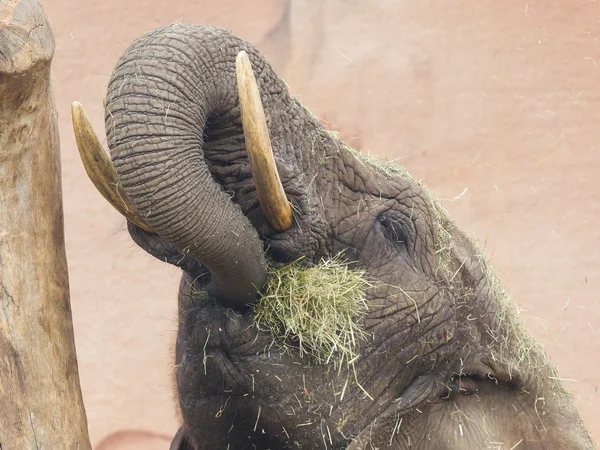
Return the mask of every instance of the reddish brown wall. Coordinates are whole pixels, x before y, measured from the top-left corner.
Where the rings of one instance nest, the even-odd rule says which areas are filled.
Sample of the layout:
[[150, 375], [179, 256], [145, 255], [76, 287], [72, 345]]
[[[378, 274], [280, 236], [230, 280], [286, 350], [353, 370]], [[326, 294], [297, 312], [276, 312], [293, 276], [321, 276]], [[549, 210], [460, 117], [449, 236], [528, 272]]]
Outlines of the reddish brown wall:
[[[600, 404], [597, 395], [600, 343], [600, 252], [600, 89], [599, 3], [586, 0], [559, 0], [555, 2], [496, 0], [443, 2], [396, 0], [366, 1], [203, 0], [195, 2], [111, 0], [96, 2], [49, 0], [43, 3], [56, 35], [57, 47], [53, 69], [62, 143], [66, 231], [74, 317], [82, 384], [93, 444], [119, 429], [140, 429], [171, 435], [176, 427], [169, 383], [170, 349], [173, 340], [177, 271], [151, 259], [135, 247], [124, 230], [124, 221], [94, 190], [81, 167], [70, 126], [69, 103], [76, 99], [84, 103], [97, 130], [103, 130], [101, 103], [112, 67], [130, 40], [150, 29], [178, 20], [224, 26], [254, 43], [268, 55], [292, 89], [319, 116], [325, 115], [365, 150], [399, 159], [414, 175], [422, 178], [446, 200], [466, 191], [460, 199], [445, 204], [460, 224], [486, 242], [486, 250], [537, 336], [545, 342], [564, 377], [578, 380], [566, 383], [578, 395], [577, 403], [594, 436], [600, 437]], [[142, 448], [166, 448], [163, 440], [141, 433], [139, 437]], [[135, 448], [129, 432], [102, 449]]]

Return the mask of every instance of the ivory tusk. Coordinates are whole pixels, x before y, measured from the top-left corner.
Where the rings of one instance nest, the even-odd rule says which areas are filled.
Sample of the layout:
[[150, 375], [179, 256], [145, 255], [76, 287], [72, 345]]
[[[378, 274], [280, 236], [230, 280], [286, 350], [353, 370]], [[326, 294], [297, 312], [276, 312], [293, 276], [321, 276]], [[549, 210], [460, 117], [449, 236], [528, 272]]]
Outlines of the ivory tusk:
[[236, 73], [243, 129], [251, 170], [259, 201], [266, 218], [272, 227], [281, 232], [289, 230], [292, 225], [292, 210], [280, 180], [275, 163], [265, 116], [258, 88], [248, 55], [245, 51], [239, 51], [236, 60]]
[[147, 232], [152, 232], [150, 226], [146, 224], [126, 195], [119, 183], [118, 177], [112, 162], [100, 143], [82, 106], [79, 102], [73, 102], [71, 107], [73, 127], [76, 140], [82, 162], [88, 176], [96, 188], [105, 199], [118, 211], [130, 221]]

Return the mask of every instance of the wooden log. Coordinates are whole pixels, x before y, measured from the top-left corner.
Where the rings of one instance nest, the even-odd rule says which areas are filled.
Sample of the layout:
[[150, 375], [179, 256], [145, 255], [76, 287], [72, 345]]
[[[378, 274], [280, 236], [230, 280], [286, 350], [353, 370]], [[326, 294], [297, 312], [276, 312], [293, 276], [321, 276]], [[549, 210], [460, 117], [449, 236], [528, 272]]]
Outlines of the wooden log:
[[46, 449], [90, 449], [86, 417], [81, 394], [70, 307], [68, 276], [64, 238], [59, 141], [55, 107], [50, 85], [51, 77], [50, 69], [54, 48], [54, 39], [44, 12], [36, 0], [0, 0], [0, 446], [1, 450]]

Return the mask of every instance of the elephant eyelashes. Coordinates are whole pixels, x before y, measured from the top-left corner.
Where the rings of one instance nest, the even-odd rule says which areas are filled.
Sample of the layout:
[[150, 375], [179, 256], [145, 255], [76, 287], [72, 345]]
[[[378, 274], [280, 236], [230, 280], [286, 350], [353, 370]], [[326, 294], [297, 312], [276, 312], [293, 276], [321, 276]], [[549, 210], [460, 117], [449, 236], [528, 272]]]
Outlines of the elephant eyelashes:
[[401, 220], [394, 216], [390, 214], [383, 214], [378, 217], [378, 219], [383, 228], [383, 232], [386, 238], [391, 241], [395, 244], [399, 244], [405, 247], [408, 241], [406, 231], [403, 224]]

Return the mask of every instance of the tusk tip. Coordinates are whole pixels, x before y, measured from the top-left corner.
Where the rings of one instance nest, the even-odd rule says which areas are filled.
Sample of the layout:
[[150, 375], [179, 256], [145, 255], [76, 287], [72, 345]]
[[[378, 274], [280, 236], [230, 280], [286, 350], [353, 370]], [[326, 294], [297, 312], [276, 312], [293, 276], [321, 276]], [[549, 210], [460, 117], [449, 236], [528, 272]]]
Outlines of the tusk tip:
[[240, 50], [237, 55], [236, 58], [236, 62], [238, 62], [249, 59], [247, 52], [244, 50]]
[[82, 104], [78, 101], [73, 101], [71, 104], [71, 113], [73, 125], [74, 129], [77, 130], [85, 127], [86, 123], [89, 123], [89, 120], [85, 111]]
[[247, 79], [251, 76], [253, 78], [253, 71], [249, 56], [245, 50], [241, 50], [236, 57], [236, 74], [238, 78]]
[[73, 115], [80, 113], [84, 111], [83, 108], [82, 104], [78, 101], [73, 101], [71, 104], [71, 111]]

